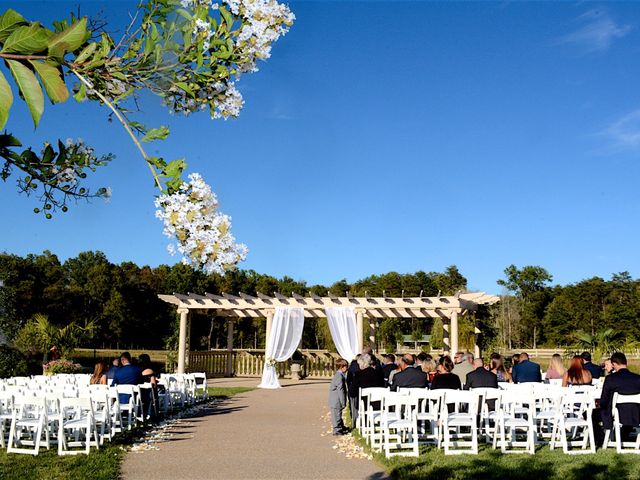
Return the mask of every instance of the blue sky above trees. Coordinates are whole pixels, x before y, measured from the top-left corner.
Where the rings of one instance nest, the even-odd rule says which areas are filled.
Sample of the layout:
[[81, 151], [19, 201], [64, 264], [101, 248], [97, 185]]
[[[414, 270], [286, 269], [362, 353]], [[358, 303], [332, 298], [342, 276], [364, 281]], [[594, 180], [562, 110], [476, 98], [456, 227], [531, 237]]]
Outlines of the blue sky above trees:
[[[272, 58], [238, 84], [247, 102], [238, 121], [210, 121], [207, 114], [170, 118], [155, 98], [143, 98], [139, 120], [150, 126], [169, 124], [173, 134], [150, 148], [168, 159], [186, 157], [189, 172], [200, 172], [218, 194], [224, 211], [232, 216], [235, 236], [250, 248], [248, 260], [240, 266], [277, 276], [288, 275], [315, 283], [331, 283], [344, 277], [351, 281], [373, 273], [441, 270], [456, 263], [473, 288], [497, 292], [496, 282], [507, 265], [543, 265], [561, 284], [628, 269], [636, 277], [640, 268], [636, 249], [640, 216], [637, 191], [640, 144], [640, 64], [640, 11], [634, 3], [290, 2], [298, 19], [290, 33], [274, 46]], [[0, 189], [1, 250], [22, 255], [49, 249], [64, 259], [84, 250], [103, 250], [110, 260], [155, 265], [179, 261], [167, 254], [161, 224], [154, 216], [152, 180], [121, 127], [107, 121], [107, 110], [94, 104], [46, 105], [41, 127], [34, 133], [25, 104], [16, 102], [7, 129], [32, 146], [59, 138], [82, 138], [100, 153], [114, 152], [117, 160], [95, 176], [95, 186], [110, 185], [114, 197], [107, 203], [80, 204], [49, 221], [31, 212], [38, 202], [17, 194], [11, 177]], [[101, 13], [112, 28], [122, 29], [135, 2], [79, 2], [83, 14]], [[12, 5], [30, 19], [47, 23], [76, 9], [73, 2], [29, 2]]]

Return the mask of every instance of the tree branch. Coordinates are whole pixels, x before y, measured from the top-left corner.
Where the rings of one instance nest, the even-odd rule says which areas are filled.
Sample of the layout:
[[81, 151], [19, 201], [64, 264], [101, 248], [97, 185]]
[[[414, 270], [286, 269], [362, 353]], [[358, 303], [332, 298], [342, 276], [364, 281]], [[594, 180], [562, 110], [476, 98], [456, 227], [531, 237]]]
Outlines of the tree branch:
[[145, 161], [148, 165], [154, 178], [156, 184], [160, 191], [164, 193], [161, 181], [154, 167], [151, 163], [147, 154], [131, 128], [118, 109], [103, 95], [98, 91], [94, 90], [94, 89], [90, 82], [86, 79], [74, 69], [70, 67], [70, 70], [86, 87], [94, 92], [112, 111], [128, 133], [134, 143], [140, 152]]

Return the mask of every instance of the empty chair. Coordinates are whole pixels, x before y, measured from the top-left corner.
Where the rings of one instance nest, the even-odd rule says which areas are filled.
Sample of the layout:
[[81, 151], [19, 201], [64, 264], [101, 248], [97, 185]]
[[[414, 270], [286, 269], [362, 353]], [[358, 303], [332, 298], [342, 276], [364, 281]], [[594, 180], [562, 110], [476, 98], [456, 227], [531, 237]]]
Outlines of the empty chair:
[[[92, 401], [90, 397], [81, 397], [77, 398], [62, 398], [60, 401], [60, 409], [62, 413], [62, 418], [59, 423], [58, 440], [58, 455], [73, 455], [81, 453], [89, 454], [93, 438], [95, 447], [99, 449], [99, 440], [95, 420]], [[72, 433], [71, 437], [67, 436], [67, 432]]]
[[381, 424], [383, 406], [386, 396], [390, 393], [388, 389], [383, 387], [370, 387], [361, 390], [359, 404], [360, 408], [359, 419], [362, 414], [362, 434], [370, 445], [372, 449], [378, 451], [382, 449], [383, 434]]
[[383, 447], [386, 457], [395, 456], [418, 456], [419, 452], [417, 419], [416, 415], [418, 403], [418, 399], [414, 396], [398, 394], [394, 392], [390, 392], [385, 395], [381, 419], [381, 427], [383, 435]]
[[137, 421], [142, 421], [142, 409], [140, 395], [140, 388], [136, 385], [117, 385], [116, 387], [119, 399], [119, 407], [122, 421], [126, 420], [126, 426], [129, 430], [135, 425]]
[[535, 413], [535, 399], [532, 393], [526, 395], [522, 392], [515, 390], [502, 392], [500, 403], [500, 410], [497, 418], [498, 422], [498, 443], [503, 453], [524, 453], [535, 454], [536, 429], [534, 421]]
[[480, 429], [485, 438], [485, 443], [491, 443], [495, 449], [497, 435], [498, 417], [500, 409], [500, 401], [503, 390], [498, 388], [475, 388], [471, 390], [480, 396], [481, 405], [479, 409], [480, 413], [479, 424]]
[[443, 442], [445, 455], [454, 454], [467, 454], [465, 453], [477, 454], [478, 450], [478, 430], [477, 426], [478, 416], [479, 395], [471, 391], [445, 390], [441, 406], [441, 417], [443, 432]]
[[113, 422], [113, 418], [111, 412], [111, 406], [112, 402], [109, 400], [108, 388], [105, 390], [97, 390], [91, 393], [90, 397], [92, 402], [96, 429], [98, 432], [100, 445], [103, 445], [105, 439], [111, 440], [115, 432], [112, 424]]
[[[589, 395], [570, 393], [566, 393], [561, 399], [550, 447], [554, 449], [558, 440], [561, 443], [564, 453], [570, 454], [589, 453], [595, 453], [596, 449], [592, 421], [592, 412], [594, 407], [593, 400]], [[572, 447], [580, 447], [576, 450]]]
[[410, 395], [416, 398], [418, 402], [416, 416], [418, 424], [419, 440], [419, 444], [432, 444], [440, 447], [441, 441], [441, 432], [439, 419], [441, 411], [441, 401], [445, 390], [430, 390], [418, 388], [411, 389]]
[[206, 374], [201, 372], [197, 372], [192, 374], [195, 381], [195, 389], [196, 399], [199, 401], [205, 401], [208, 397], [208, 391]]
[[7, 447], [7, 453], [17, 453], [38, 455], [43, 435], [45, 436], [45, 445], [48, 450], [49, 446], [49, 430], [47, 427], [47, 403], [44, 397], [23, 396], [14, 398], [14, 403]]
[[9, 430], [12, 418], [13, 406], [13, 394], [6, 392], [0, 392], [0, 447], [6, 448], [6, 436]]

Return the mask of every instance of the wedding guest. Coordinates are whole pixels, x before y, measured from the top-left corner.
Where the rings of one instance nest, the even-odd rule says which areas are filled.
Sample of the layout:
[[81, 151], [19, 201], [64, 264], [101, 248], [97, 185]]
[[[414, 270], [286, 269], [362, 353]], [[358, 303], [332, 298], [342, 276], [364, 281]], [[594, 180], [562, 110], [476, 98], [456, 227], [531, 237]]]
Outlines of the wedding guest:
[[104, 361], [98, 361], [94, 367], [94, 371], [90, 379], [90, 384], [94, 385], [96, 384], [107, 385], [107, 367]]
[[561, 355], [557, 354], [553, 354], [547, 371], [545, 377], [546, 380], [557, 379], [562, 379], [566, 371], [564, 367]]
[[572, 358], [570, 366], [564, 374], [562, 385], [564, 387], [578, 385], [590, 385], [592, 381], [592, 377], [590, 372], [584, 368], [584, 361], [583, 357], [579, 355], [576, 355]]
[[527, 353], [524, 352], [519, 355], [519, 362], [512, 368], [512, 379], [514, 383], [542, 382], [540, 365], [530, 360]]
[[339, 358], [336, 363], [337, 370], [331, 382], [329, 396], [329, 406], [331, 413], [333, 435], [344, 435], [347, 431], [342, 418], [342, 413], [346, 405], [347, 400], [346, 379], [346, 374], [348, 367], [348, 363], [345, 359]]
[[454, 366], [453, 362], [449, 356], [442, 356], [438, 363], [438, 371], [433, 380], [431, 387], [432, 390], [439, 389], [455, 389], [460, 390], [462, 386], [460, 379], [456, 374], [452, 373]]
[[490, 371], [496, 375], [499, 382], [511, 382], [511, 376], [509, 372], [504, 365], [504, 361], [503, 357], [499, 354], [495, 352], [491, 354], [490, 361]]

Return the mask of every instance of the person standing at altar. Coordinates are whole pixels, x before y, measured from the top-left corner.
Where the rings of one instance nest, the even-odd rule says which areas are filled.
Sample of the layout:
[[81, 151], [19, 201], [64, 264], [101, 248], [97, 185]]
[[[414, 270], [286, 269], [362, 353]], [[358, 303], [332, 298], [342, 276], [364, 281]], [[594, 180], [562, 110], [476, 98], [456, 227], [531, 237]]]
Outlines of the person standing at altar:
[[346, 405], [347, 399], [346, 378], [346, 374], [348, 367], [348, 363], [345, 359], [339, 358], [336, 363], [337, 370], [331, 382], [329, 396], [329, 407], [331, 412], [331, 416], [333, 435], [344, 435], [347, 431], [342, 418], [342, 413]]

